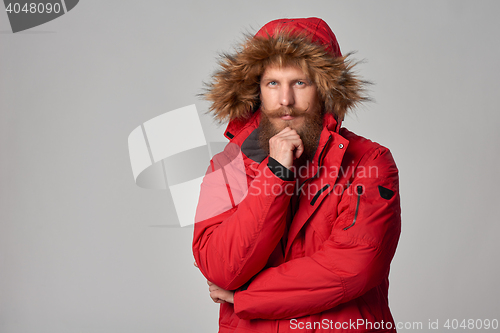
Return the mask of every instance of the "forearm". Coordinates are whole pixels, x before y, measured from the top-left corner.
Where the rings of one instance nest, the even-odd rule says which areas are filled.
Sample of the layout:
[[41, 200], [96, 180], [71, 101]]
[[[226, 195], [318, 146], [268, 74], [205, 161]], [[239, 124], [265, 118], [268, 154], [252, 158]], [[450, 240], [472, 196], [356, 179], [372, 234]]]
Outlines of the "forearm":
[[264, 166], [259, 174], [251, 184], [246, 197], [236, 208], [204, 221], [195, 224], [193, 244], [193, 253], [200, 269], [207, 279], [224, 289], [232, 290], [238, 288], [263, 269], [269, 257], [282, 237], [286, 222], [286, 217], [290, 196], [293, 191], [294, 181], [284, 181], [272, 173], [267, 166]]
[[[388, 252], [369, 244], [358, 243], [354, 240], [350, 245], [344, 239], [341, 243], [328, 242], [323, 250], [319, 251], [310, 257], [305, 257], [289, 261], [277, 267], [269, 268], [258, 274], [251, 282], [246, 290], [236, 291], [234, 298], [235, 312], [240, 318], [249, 319], [284, 319], [295, 318], [322, 312], [358, 297], [380, 284], [387, 276], [393, 253], [388, 247]], [[398, 242], [395, 237], [390, 242]]]
[[[310, 270], [311, 257], [302, 258], [265, 270], [255, 277], [245, 291], [236, 291], [234, 297], [234, 309], [239, 318], [246, 319], [290, 319], [321, 312], [331, 308], [342, 302], [345, 297], [342, 279], [336, 274], [320, 266]], [[304, 268], [309, 265], [309, 269]]]

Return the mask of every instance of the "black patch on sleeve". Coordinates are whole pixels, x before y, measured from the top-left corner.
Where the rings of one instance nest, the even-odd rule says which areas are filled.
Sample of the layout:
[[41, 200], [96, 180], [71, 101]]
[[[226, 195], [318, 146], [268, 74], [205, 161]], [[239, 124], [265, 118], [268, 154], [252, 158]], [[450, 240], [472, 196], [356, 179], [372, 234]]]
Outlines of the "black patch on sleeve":
[[387, 200], [390, 200], [393, 196], [395, 192], [389, 189], [379, 185], [378, 187], [379, 191], [381, 197]]
[[268, 162], [268, 166], [271, 171], [279, 178], [285, 181], [293, 181], [295, 178], [294, 172], [284, 166], [272, 157], [269, 157]]
[[226, 136], [230, 138], [230, 139], [234, 138], [234, 135], [228, 131], [226, 132]]

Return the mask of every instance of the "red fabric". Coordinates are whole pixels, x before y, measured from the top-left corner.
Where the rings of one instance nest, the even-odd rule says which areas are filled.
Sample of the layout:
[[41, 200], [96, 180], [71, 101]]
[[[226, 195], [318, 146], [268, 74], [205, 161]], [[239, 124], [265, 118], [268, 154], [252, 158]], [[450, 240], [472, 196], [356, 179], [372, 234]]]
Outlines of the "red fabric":
[[[220, 306], [220, 332], [295, 332], [308, 325], [316, 325], [317, 330], [303, 330], [309, 332], [333, 332], [328, 325], [344, 325], [342, 332], [370, 332], [369, 328], [384, 323], [385, 327], [393, 323], [387, 300], [389, 267], [396, 248], [400, 232], [400, 208], [398, 182], [398, 171], [389, 150], [342, 128], [339, 133], [335, 132], [336, 120], [327, 113], [318, 149], [314, 158], [312, 174], [320, 170], [318, 177], [308, 180], [298, 202], [298, 208], [293, 220], [287, 222], [292, 189], [297, 190], [295, 182], [286, 182], [275, 176], [267, 166], [267, 158], [259, 164], [246, 159], [245, 163], [250, 186], [248, 194], [238, 206], [219, 215], [195, 224], [193, 247], [194, 257], [201, 271], [207, 279], [225, 289], [235, 290], [234, 305], [226, 303]], [[231, 141], [239, 146], [258, 125], [258, 113], [239, 132]], [[379, 192], [379, 185], [394, 192], [390, 199], [384, 199]], [[371, 325], [351, 326], [358, 320], [367, 320]], [[359, 202], [357, 189], [360, 185], [362, 189]], [[394, 329], [378, 330], [376, 332], [394, 332]], [[269, 191], [264, 195], [265, 190], [274, 187], [275, 191]], [[317, 195], [328, 184], [327, 189]]]
[[318, 18], [296, 18], [292, 19], [278, 19], [270, 22], [265, 25], [256, 33], [255, 37], [263, 37], [274, 36], [277, 31], [284, 30], [307, 35], [315, 42], [324, 46], [327, 51], [335, 57], [342, 56], [336, 37], [328, 25], [322, 20]]
[[[193, 253], [199, 269], [207, 279], [224, 289], [235, 290], [234, 304], [225, 303], [220, 305], [219, 332], [395, 332], [394, 324], [388, 304], [388, 279], [390, 264], [395, 252], [400, 232], [400, 208], [398, 170], [388, 149], [340, 127], [332, 115], [327, 112], [316, 155], [309, 169], [296, 175], [299, 179], [299, 186], [295, 181], [283, 181], [271, 172], [267, 165], [268, 158], [258, 163], [243, 155], [244, 167], [249, 188], [245, 198], [234, 207], [226, 203], [227, 210], [196, 223], [194, 228]], [[273, 35], [273, 31], [285, 25], [294, 31], [307, 33], [334, 55], [341, 56], [340, 49], [332, 31], [321, 19], [302, 19], [278, 20], [269, 23], [258, 32], [257, 36]], [[231, 142], [239, 147], [259, 125], [259, 110], [247, 121], [233, 121], [227, 126], [226, 137], [233, 136]], [[217, 199], [227, 192], [226, 184], [214, 185], [206, 177], [202, 186], [199, 205], [217, 206]], [[217, 160], [231, 160], [223, 151]], [[300, 184], [304, 184], [300, 196], [296, 195]], [[295, 215], [290, 205], [296, 208]]]

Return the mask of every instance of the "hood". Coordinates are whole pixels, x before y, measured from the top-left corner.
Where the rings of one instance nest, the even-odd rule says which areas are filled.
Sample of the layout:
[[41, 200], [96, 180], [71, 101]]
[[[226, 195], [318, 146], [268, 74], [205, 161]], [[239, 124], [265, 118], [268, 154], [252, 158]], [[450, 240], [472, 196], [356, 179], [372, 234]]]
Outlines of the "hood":
[[297, 66], [303, 70], [316, 85], [326, 113], [332, 113], [336, 119], [342, 120], [347, 112], [357, 104], [367, 99], [364, 93], [364, 86], [366, 82], [358, 78], [353, 72], [354, 63], [347, 59], [349, 55], [343, 57], [334, 34], [327, 24], [319, 18], [304, 18], [300, 19], [282, 19], [271, 21], [264, 26], [253, 36], [248, 36], [241, 46], [232, 54], [226, 53], [221, 55], [219, 62], [220, 68], [214, 75], [212, 81], [206, 85], [205, 98], [212, 103], [209, 110], [219, 122], [231, 121], [242, 125], [249, 120], [260, 105], [260, 78], [267, 66]]

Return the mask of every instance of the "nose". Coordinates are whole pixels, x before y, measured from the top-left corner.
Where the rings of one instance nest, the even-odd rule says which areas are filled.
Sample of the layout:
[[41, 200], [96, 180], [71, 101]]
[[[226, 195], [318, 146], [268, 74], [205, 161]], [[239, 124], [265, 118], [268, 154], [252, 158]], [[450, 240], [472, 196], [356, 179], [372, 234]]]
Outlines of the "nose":
[[280, 91], [280, 104], [283, 106], [292, 106], [294, 103], [294, 92], [292, 88], [287, 85], [282, 85]]

